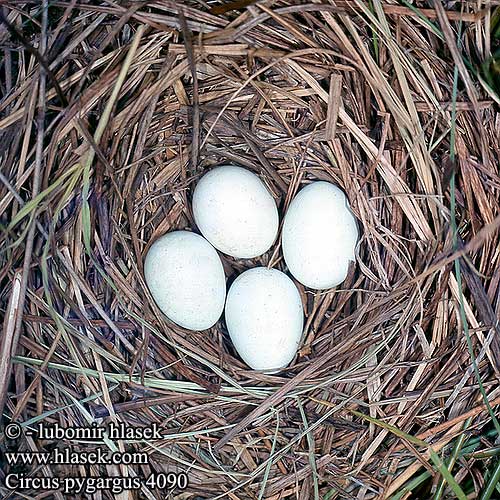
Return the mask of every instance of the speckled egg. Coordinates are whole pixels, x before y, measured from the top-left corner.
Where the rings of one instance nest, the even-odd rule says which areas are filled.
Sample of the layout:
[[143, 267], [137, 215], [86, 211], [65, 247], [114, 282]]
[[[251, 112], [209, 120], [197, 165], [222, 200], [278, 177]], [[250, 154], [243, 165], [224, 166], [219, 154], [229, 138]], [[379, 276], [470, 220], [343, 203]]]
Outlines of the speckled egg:
[[291, 279], [279, 270], [257, 267], [246, 271], [237, 277], [229, 289], [226, 302], [225, 315], [226, 324], [232, 343], [245, 363], [253, 369], [276, 371], [285, 367], [291, 362], [295, 355], [301, 339], [303, 327], [303, 309], [299, 291]]
[[219, 256], [213, 246], [200, 235], [186, 231], [175, 231], [166, 234], [155, 241], [151, 246], [146, 256], [144, 264], [144, 271], [145, 279], [152, 296], [161, 310], [171, 321], [189, 330], [203, 330], [211, 327], [217, 322], [221, 315], [224, 307], [226, 287], [224, 270]]
[[228, 255], [239, 258], [251, 258], [259, 256], [269, 250], [277, 236], [279, 222], [276, 204], [272, 196], [258, 176], [246, 169], [231, 165], [225, 165], [213, 169], [202, 177], [194, 190], [192, 204], [194, 219], [201, 233], [215, 248]]
[[285, 261], [290, 273], [302, 284], [313, 289], [326, 289], [336, 286], [346, 279], [350, 262], [355, 260], [355, 249], [358, 238], [358, 230], [355, 218], [349, 206], [348, 200], [342, 190], [330, 182], [318, 181], [310, 184], [301, 190], [290, 204], [284, 219], [282, 234], [282, 248]]

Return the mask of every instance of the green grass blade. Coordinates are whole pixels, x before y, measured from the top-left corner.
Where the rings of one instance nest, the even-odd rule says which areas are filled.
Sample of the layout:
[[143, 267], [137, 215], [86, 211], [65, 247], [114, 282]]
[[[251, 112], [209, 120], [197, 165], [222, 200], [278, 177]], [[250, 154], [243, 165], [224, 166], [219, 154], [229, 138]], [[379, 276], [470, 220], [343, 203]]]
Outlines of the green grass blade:
[[350, 410], [351, 413], [357, 416], [389, 431], [402, 439], [404, 439], [415, 445], [422, 446], [428, 448], [430, 455], [430, 460], [434, 465], [434, 469], [440, 473], [444, 477], [456, 496], [457, 500], [467, 500], [467, 497], [444, 463], [428, 443], [408, 434], [394, 426], [381, 421], [377, 419], [354, 410]]
[[436, 36], [442, 40], [444, 40], [444, 36], [442, 32], [436, 24], [435, 24], [428, 18], [416, 7], [410, 3], [406, 0], [402, 0], [402, 4], [408, 8], [416, 14], [418, 18], [422, 20]]
[[[450, 472], [451, 473], [455, 464], [466, 441], [466, 437], [465, 432], [463, 432], [458, 438], [456, 441], [447, 467]], [[434, 500], [440, 500], [445, 490], [446, 482], [443, 477], [434, 496]], [[464, 424], [463, 431], [467, 429], [471, 422], [472, 418], [468, 418]]]
[[[98, 145], [108, 124], [114, 106], [117, 100], [129, 69], [138, 48], [141, 39], [146, 29], [146, 25], [141, 25], [138, 29], [134, 37], [126, 56], [117, 79], [98, 124], [93, 138], [95, 143]], [[82, 198], [83, 204], [82, 208], [83, 224], [82, 226], [84, 242], [87, 252], [91, 255], [90, 240], [91, 233], [90, 210], [88, 199], [90, 188], [90, 178], [91, 168], [95, 154], [94, 148], [90, 148], [83, 162], [83, 177]]]
[[64, 182], [67, 177], [71, 175], [80, 168], [81, 168], [79, 164], [77, 164], [65, 171], [60, 177], [44, 190], [39, 193], [36, 197], [29, 201], [25, 203], [19, 211], [12, 219], [9, 224], [7, 229], [10, 230], [15, 226], [23, 219], [29, 215], [38, 208], [40, 204], [47, 196]]
[[315, 453], [314, 454], [315, 447], [314, 438], [311, 432], [309, 432], [309, 426], [305, 412], [302, 404], [299, 398], [297, 398], [298, 407], [299, 409], [304, 426], [305, 431], [307, 432], [306, 437], [308, 443], [309, 451], [309, 461], [311, 468], [313, 480], [314, 494], [314, 499], [319, 500], [319, 489], [318, 476], [316, 464]]
[[[460, 318], [465, 335], [469, 354], [471, 358], [474, 371], [479, 387], [481, 394], [499, 436], [500, 436], [500, 425], [492, 409], [487, 397], [475, 357], [467, 319], [465, 312], [460, 261], [457, 257], [454, 262], [454, 270], [458, 288], [459, 300]], [[452, 165], [455, 163], [456, 117], [456, 105], [458, 89], [458, 69], [455, 65], [452, 94], [452, 110], [450, 136], [450, 158]], [[455, 170], [453, 170], [450, 180], [450, 205], [453, 251], [459, 250], [458, 245], [458, 230], [456, 218]], [[462, 30], [462, 24], [460, 21], [458, 33], [458, 47], [460, 50], [460, 38]]]
[[419, 486], [425, 481], [429, 479], [431, 475], [427, 470], [421, 474], [406, 483], [404, 487], [402, 487], [400, 491], [395, 494], [391, 496], [389, 500], [399, 500], [404, 497], [409, 493]]
[[[260, 500], [264, 497], [265, 489], [268, 479], [271, 467], [273, 463], [273, 459], [269, 459], [266, 466], [264, 473], [260, 490], [258, 500]], [[279, 412], [276, 412], [276, 426], [273, 440], [270, 453], [270, 458], [274, 455], [277, 439], [279, 428], [280, 421], [279, 420]]]
[[[492, 475], [489, 480], [479, 500], [490, 500], [490, 499], [497, 488], [500, 482], [500, 459], [497, 463]], [[493, 498], [498, 498], [497, 496]]]

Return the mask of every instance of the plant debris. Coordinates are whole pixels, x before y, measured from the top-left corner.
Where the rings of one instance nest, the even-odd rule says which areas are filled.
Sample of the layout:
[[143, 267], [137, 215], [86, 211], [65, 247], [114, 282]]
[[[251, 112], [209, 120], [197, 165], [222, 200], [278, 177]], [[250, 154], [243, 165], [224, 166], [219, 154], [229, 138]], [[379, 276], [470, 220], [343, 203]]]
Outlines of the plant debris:
[[[497, 421], [500, 401], [500, 100], [494, 63], [499, 49], [497, 4], [342, 0], [176, 1], [104, 2], [81, 0], [5, 1], [0, 4], [0, 280], [0, 308], [4, 318], [0, 349], [0, 398], [4, 428], [15, 422], [23, 429], [17, 440], [2, 435], [1, 498], [82, 498], [82, 491], [55, 489], [43, 494], [32, 482], [21, 492], [7, 486], [5, 479], [14, 472], [48, 478], [83, 477], [100, 479], [99, 498], [256, 499], [369, 499], [480, 498], [500, 498]], [[341, 287], [322, 293], [300, 288], [306, 314], [301, 352], [287, 370], [272, 375], [249, 370], [236, 355], [222, 320], [209, 331], [189, 332], [167, 321], [155, 305], [143, 280], [143, 258], [153, 240], [169, 230], [195, 228], [190, 207], [193, 186], [208, 168], [231, 162], [257, 172], [275, 197], [282, 217], [296, 192], [313, 179], [333, 182], [344, 190], [363, 229], [355, 262]], [[76, 452], [146, 453], [147, 464], [13, 466], [4, 459], [4, 452], [52, 452], [66, 447]], [[39, 424], [65, 428], [91, 426], [161, 427], [162, 439], [41, 440], [28, 432]], [[249, 267], [269, 265], [285, 271], [279, 240], [267, 254], [248, 262], [221, 255], [229, 282]], [[105, 488], [109, 477], [127, 478], [121, 491]], [[160, 482], [169, 473], [180, 482]]]

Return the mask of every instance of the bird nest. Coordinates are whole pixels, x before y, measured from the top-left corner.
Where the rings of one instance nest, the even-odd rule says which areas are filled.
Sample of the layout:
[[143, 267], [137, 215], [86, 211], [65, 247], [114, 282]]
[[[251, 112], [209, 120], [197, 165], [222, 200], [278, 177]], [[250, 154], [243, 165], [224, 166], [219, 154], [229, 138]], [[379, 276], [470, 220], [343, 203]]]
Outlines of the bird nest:
[[[31, 478], [86, 478], [86, 490], [48, 488], [44, 498], [81, 498], [95, 486], [102, 498], [279, 499], [477, 498], [499, 498], [497, 449], [499, 388], [500, 226], [500, 119], [493, 52], [498, 43], [498, 9], [459, 2], [444, 4], [343, 1], [146, 1], [137, 2], [11, 1], [2, 3], [0, 104], [1, 310], [5, 317], [1, 347], [0, 384], [4, 425], [19, 424], [20, 436], [2, 436], [1, 451], [107, 453], [139, 453], [146, 463], [13, 465], [4, 460], [3, 477], [20, 472]], [[299, 352], [288, 368], [274, 375], [251, 370], [240, 360], [229, 339], [223, 318], [209, 331], [189, 332], [168, 321], [157, 308], [143, 280], [143, 258], [153, 240], [176, 228], [197, 231], [189, 204], [196, 181], [212, 166], [229, 163], [242, 166], [258, 174], [275, 198], [282, 219], [296, 191], [313, 180], [327, 180], [344, 189], [361, 230], [356, 259], [345, 281], [335, 289], [316, 292], [297, 283], [304, 303], [305, 327]], [[92, 426], [160, 430], [142, 439], [115, 439], [109, 434], [97, 441], [68, 437], [42, 439], [39, 427], [67, 429]], [[278, 240], [264, 256], [247, 261], [220, 255], [229, 281], [250, 267], [270, 266], [287, 272]], [[11, 487], [0, 484], [1, 498], [42, 498], [37, 484]], [[138, 478], [138, 487], [104, 489], [105, 478]]]

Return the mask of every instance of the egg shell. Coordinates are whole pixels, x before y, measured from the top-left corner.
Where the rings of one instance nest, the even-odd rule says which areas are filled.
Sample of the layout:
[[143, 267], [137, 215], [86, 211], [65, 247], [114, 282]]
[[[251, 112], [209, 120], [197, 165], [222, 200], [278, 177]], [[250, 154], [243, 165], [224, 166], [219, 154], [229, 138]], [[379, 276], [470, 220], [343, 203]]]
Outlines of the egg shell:
[[313, 289], [326, 289], [336, 286], [346, 279], [349, 262], [355, 260], [355, 249], [358, 238], [358, 230], [355, 217], [351, 211], [346, 197], [342, 190], [333, 184], [323, 181], [318, 181], [310, 184], [301, 190], [291, 202], [284, 219], [282, 231], [282, 248], [285, 261], [290, 273], [302, 284]]
[[193, 193], [192, 205], [195, 222], [203, 236], [216, 248], [226, 254], [239, 258], [251, 258], [256, 257], [264, 253], [271, 247], [277, 236], [279, 221], [278, 213], [275, 201], [259, 177], [248, 170], [237, 166], [227, 165], [214, 168], [200, 179]]
[[226, 287], [224, 270], [219, 256], [214, 248], [200, 235], [186, 231], [175, 231], [166, 234], [158, 239], [151, 245], [144, 262], [144, 273], [146, 282], [155, 301], [164, 314], [173, 322], [189, 330], [203, 330], [211, 327], [217, 322], [221, 315], [224, 307]]
[[301, 339], [303, 327], [303, 309], [299, 291], [291, 279], [279, 270], [257, 267], [246, 271], [236, 278], [228, 292], [225, 310], [225, 320], [230, 337], [235, 348], [247, 365], [254, 369], [275, 371], [287, 366], [294, 357]]

